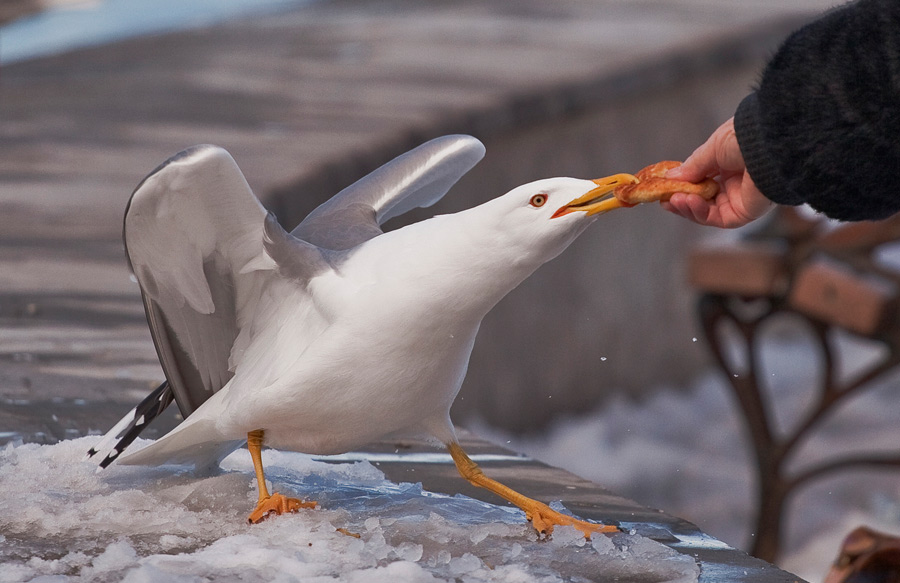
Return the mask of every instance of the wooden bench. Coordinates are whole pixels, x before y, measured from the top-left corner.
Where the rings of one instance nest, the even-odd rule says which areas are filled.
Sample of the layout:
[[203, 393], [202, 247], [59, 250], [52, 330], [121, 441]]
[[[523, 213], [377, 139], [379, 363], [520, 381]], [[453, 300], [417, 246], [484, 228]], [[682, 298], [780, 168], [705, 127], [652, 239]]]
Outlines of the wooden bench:
[[[779, 550], [787, 496], [810, 481], [842, 469], [864, 466], [900, 466], [900, 455], [866, 454], [834, 457], [806, 467], [802, 472], [791, 474], [785, 464], [822, 419], [833, 412], [837, 404], [867, 388], [900, 363], [900, 327], [897, 314], [900, 307], [900, 273], [880, 264], [876, 255], [883, 246], [900, 240], [900, 216], [879, 222], [849, 224], [831, 228], [827, 221], [805, 218], [793, 208], [780, 208], [762, 229], [737, 244], [724, 247], [696, 249], [691, 255], [688, 268], [691, 285], [700, 292], [699, 315], [703, 330], [716, 363], [725, 374], [745, 420], [754, 454], [758, 484], [758, 501], [751, 554], [767, 560], [774, 560]], [[804, 319], [811, 330], [824, 367], [821, 384], [805, 416], [782, 435], [775, 431], [774, 406], [762, 388], [759, 351], [763, 326], [770, 319], [788, 314]], [[838, 379], [833, 334], [838, 329], [885, 345], [888, 355], [851, 379]]]

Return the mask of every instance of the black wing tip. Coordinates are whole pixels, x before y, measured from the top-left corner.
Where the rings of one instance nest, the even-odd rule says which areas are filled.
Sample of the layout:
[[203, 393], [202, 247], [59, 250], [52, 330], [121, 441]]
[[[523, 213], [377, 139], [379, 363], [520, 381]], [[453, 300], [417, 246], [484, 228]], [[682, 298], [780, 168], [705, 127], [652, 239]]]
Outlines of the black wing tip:
[[[128, 414], [132, 417], [126, 427], [117, 435], [117, 439], [111, 450], [99, 464], [100, 468], [106, 468], [120, 456], [149, 424], [154, 419], [163, 412], [174, 399], [174, 394], [168, 382], [164, 381]], [[91, 447], [86, 457], [91, 458], [100, 451], [95, 447]]]
[[118, 450], [118, 445], [116, 449], [113, 453], [108, 454], [99, 464], [99, 466], [102, 470], [106, 468], [121, 455], [122, 451]]

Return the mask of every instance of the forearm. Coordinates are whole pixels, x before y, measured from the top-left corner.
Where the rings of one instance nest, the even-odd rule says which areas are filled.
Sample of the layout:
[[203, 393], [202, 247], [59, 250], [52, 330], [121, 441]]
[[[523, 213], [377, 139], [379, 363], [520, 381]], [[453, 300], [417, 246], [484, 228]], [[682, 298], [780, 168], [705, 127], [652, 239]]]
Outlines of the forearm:
[[895, 0], [863, 0], [833, 12], [793, 34], [767, 66], [758, 90], [741, 103], [735, 116], [735, 129], [748, 172], [761, 192], [775, 202], [786, 204], [808, 204], [832, 217], [845, 220], [880, 219], [900, 210], [900, 139], [900, 15], [900, 3]]

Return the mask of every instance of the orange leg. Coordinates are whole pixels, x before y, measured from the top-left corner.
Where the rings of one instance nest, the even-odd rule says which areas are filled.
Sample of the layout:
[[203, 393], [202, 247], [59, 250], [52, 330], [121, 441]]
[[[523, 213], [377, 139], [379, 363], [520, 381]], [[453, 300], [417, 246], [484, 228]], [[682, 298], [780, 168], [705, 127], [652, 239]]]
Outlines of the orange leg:
[[478, 466], [462, 449], [457, 442], [446, 444], [460, 474], [474, 485], [489, 490], [523, 510], [527, 518], [538, 532], [544, 534], [551, 534], [555, 525], [571, 525], [583, 533], [587, 539], [594, 533], [610, 533], [619, 531], [618, 527], [583, 521], [560, 513], [553, 510], [545, 504], [525, 496], [498, 482], [486, 476]]
[[258, 487], [259, 497], [256, 509], [248, 516], [248, 521], [253, 524], [261, 522], [273, 513], [277, 515], [290, 512], [296, 512], [302, 508], [312, 508], [316, 507], [316, 502], [303, 502], [298, 499], [286, 497], [278, 493], [269, 494], [266, 484], [261, 457], [261, 452], [264, 436], [264, 430], [256, 430], [248, 433], [248, 440], [247, 445], [253, 461]]

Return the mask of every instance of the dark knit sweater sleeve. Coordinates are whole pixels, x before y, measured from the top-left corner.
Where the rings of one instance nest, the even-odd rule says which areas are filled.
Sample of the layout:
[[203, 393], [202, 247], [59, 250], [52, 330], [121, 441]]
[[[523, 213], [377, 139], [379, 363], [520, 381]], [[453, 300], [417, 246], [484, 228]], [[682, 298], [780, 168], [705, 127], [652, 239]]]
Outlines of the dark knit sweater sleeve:
[[766, 67], [758, 89], [741, 103], [734, 117], [736, 135], [750, 175], [762, 193], [777, 203], [795, 205], [806, 203], [830, 217], [845, 220], [881, 219], [900, 211], [900, 0], [861, 0], [831, 12], [790, 36]]

